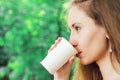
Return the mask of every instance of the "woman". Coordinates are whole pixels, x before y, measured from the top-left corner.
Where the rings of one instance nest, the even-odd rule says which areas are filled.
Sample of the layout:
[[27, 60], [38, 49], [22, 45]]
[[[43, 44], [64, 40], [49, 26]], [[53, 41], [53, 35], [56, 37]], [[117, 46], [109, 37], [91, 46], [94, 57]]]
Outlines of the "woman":
[[[71, 31], [70, 39], [70, 43], [78, 50], [78, 53], [76, 55], [78, 59], [77, 60], [77, 66], [76, 66], [73, 78], [73, 80], [120, 80], [120, 0], [73, 0], [71, 5], [68, 17], [68, 25]], [[69, 80], [69, 78], [71, 67], [74, 61], [74, 57], [71, 57], [69, 61], [60, 69], [54, 74], [54, 80]], [[62, 38], [58, 38], [55, 43], [50, 49], [51, 50], [58, 44], [61, 39]]]

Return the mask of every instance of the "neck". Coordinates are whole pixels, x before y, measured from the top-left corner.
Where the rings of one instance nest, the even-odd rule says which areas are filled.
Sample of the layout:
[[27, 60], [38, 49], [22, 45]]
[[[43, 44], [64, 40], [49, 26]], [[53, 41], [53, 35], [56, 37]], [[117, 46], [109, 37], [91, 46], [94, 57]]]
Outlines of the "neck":
[[103, 80], [120, 80], [120, 74], [117, 73], [113, 67], [111, 61], [109, 52], [104, 58], [99, 60], [99, 61], [96, 62], [98, 65], [102, 74], [103, 78]]

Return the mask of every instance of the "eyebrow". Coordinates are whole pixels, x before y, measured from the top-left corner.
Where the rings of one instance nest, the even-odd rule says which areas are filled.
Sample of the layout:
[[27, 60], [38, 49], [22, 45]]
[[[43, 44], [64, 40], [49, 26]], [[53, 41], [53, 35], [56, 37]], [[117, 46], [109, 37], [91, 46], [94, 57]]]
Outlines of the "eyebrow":
[[73, 23], [75, 24], [72, 24], [72, 27], [74, 27], [74, 25], [77, 23]]
[[79, 22], [75, 22], [77, 23], [72, 24], [72, 28], [73, 27], [77, 24], [81, 24], [80, 25], [82, 24]]
[[73, 25], [68, 25], [68, 27], [73, 27], [74, 29], [75, 24], [82, 24], [80, 22], [76, 22], [76, 23], [71, 24]]

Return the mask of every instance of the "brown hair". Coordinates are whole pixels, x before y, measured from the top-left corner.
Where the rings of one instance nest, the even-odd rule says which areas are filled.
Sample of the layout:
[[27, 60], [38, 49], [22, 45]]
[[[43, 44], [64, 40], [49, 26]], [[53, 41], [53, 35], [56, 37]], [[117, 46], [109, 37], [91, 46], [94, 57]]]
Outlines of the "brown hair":
[[[120, 0], [73, 0], [72, 3], [72, 5], [75, 5], [81, 9], [85, 10], [85, 11], [95, 22], [97, 24], [104, 26], [109, 36], [109, 42], [110, 40], [111, 47], [113, 51], [111, 54], [111, 59], [113, 66], [117, 72], [120, 72], [120, 66], [119, 68], [120, 64]], [[103, 80], [100, 70], [98, 66], [95, 62], [88, 65], [82, 65], [80, 62], [80, 60], [77, 60], [77, 64], [73, 78], [73, 80]]]

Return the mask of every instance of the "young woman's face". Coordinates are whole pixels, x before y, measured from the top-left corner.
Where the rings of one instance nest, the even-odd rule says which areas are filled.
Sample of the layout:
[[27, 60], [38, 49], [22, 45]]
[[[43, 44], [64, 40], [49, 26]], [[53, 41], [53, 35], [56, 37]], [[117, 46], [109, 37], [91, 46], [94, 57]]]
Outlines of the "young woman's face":
[[107, 49], [106, 33], [105, 29], [102, 26], [95, 24], [94, 20], [89, 17], [84, 11], [85, 10], [80, 9], [75, 6], [72, 6], [70, 9], [68, 17], [68, 25], [71, 31], [70, 39], [70, 43], [75, 46], [75, 47], [78, 51], [78, 56], [80, 59], [82, 64], [83, 63], [85, 65], [89, 64], [95, 61], [97, 61], [101, 59], [106, 55]]

